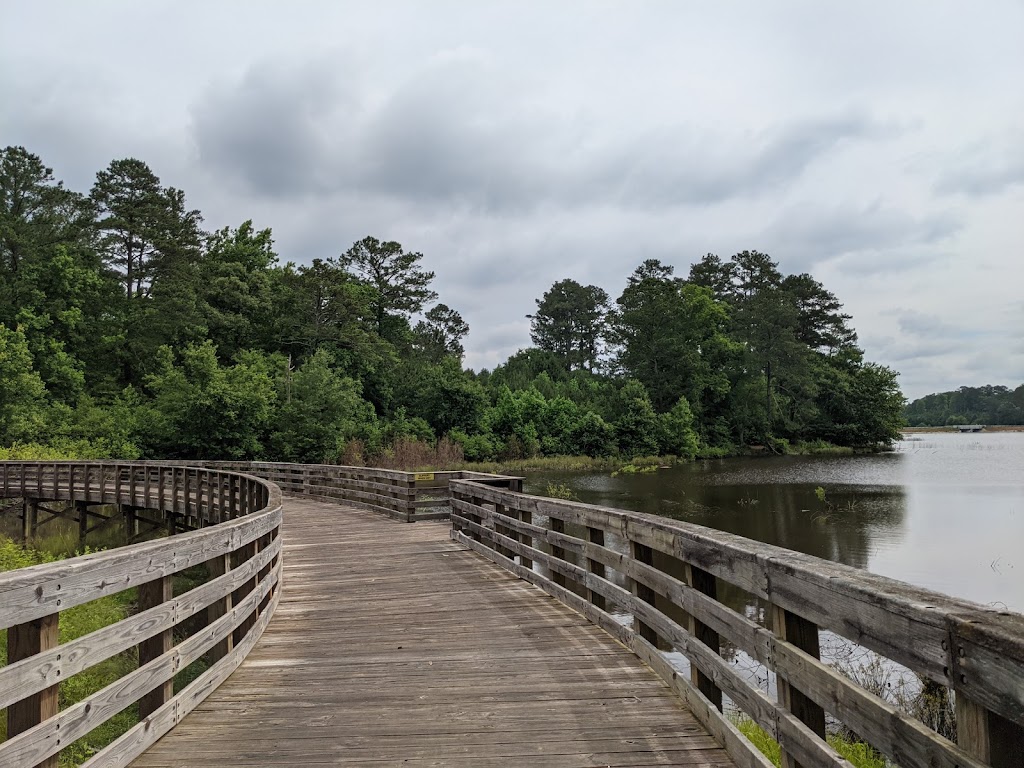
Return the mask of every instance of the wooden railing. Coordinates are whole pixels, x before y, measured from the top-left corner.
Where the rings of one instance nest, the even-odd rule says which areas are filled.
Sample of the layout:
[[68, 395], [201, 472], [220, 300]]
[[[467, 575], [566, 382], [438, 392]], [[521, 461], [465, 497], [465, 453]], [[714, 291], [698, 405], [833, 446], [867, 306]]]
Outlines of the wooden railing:
[[[22, 498], [27, 505], [56, 501], [120, 506], [127, 514], [150, 509], [167, 521], [173, 536], [0, 574], [0, 629], [8, 632], [8, 665], [0, 669], [0, 709], [7, 709], [7, 740], [0, 744], [0, 767], [56, 766], [60, 751], [137, 702], [140, 722], [84, 763], [94, 768], [124, 766], [175, 725], [236, 668], [264, 631], [278, 602], [281, 571], [281, 493], [274, 484], [236, 471], [135, 463], [4, 462], [0, 464], [0, 498]], [[71, 642], [59, 643], [60, 612], [134, 587], [138, 589], [138, 613]], [[59, 684], [85, 669], [137, 647], [139, 668], [63, 711], [58, 707]], [[210, 579], [185, 593], [174, 594], [173, 576], [205, 563]], [[173, 687], [175, 675], [203, 657], [210, 666], [175, 694]], [[175, 628], [187, 620], [202, 625], [175, 644]]]
[[[452, 537], [550, 594], [608, 631], [649, 664], [680, 696], [741, 767], [770, 766], [723, 713], [723, 695], [781, 745], [784, 766], [850, 766], [826, 741], [827, 714], [902, 768], [968, 768], [1024, 766], [1024, 615], [997, 611], [838, 564], [703, 527], [648, 515], [532, 496], [461, 480], [452, 480]], [[820, 660], [819, 637], [822, 630], [839, 635], [952, 692], [955, 702], [958, 744], [946, 739], [897, 707], [866, 690]], [[774, 697], [723, 658], [719, 649], [724, 641], [770, 670], [776, 682]], [[763, 623], [728, 607], [716, 597], [728, 588], [761, 603], [769, 620]], [[689, 661], [690, 675], [675, 662], [680, 653]]]
[[286, 494], [301, 496], [331, 503], [340, 503], [386, 514], [401, 521], [410, 522], [448, 518], [450, 507], [449, 481], [459, 479], [472, 479], [480, 483], [521, 490], [523, 478], [464, 471], [411, 472], [376, 468], [332, 465], [285, 463], [212, 461], [200, 464], [210, 468], [246, 472], [273, 482]]

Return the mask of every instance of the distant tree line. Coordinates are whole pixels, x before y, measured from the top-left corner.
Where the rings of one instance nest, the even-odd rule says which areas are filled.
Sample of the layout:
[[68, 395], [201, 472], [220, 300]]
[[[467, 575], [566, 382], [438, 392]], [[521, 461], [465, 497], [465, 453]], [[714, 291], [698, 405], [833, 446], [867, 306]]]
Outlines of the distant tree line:
[[1024, 383], [1013, 390], [1005, 386], [989, 385], [978, 387], [962, 387], [953, 391], [931, 394], [913, 401], [906, 406], [905, 414], [909, 426], [940, 426], [968, 424], [997, 425], [1024, 425]]
[[181, 190], [166, 186], [140, 159], [113, 160], [86, 194], [66, 189], [38, 157], [20, 146], [0, 151], [0, 446], [28, 443], [64, 447], [81, 455], [123, 457], [246, 458], [303, 461], [360, 461], [385, 455], [398, 440], [454, 441], [471, 461], [538, 455], [726, 454], [748, 444], [783, 450], [788, 442], [820, 440], [847, 446], [872, 446], [897, 438], [904, 402], [893, 371], [865, 360], [838, 299], [809, 275], [784, 275], [767, 255], [746, 250], [727, 261], [708, 254], [681, 279], [670, 266], [651, 259], [638, 266], [615, 301], [600, 288], [562, 279], [545, 292], [530, 315], [533, 345], [490, 371], [473, 372], [463, 367], [463, 343], [469, 329], [458, 311], [439, 302], [421, 254], [371, 236], [304, 266], [278, 260], [270, 229], [258, 229], [249, 221], [208, 232]]

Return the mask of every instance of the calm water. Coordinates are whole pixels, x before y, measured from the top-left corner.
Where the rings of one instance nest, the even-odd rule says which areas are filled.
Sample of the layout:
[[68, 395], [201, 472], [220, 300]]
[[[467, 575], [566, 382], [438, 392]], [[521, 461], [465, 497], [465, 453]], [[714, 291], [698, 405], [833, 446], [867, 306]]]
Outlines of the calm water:
[[[651, 474], [610, 476], [606, 473], [530, 473], [524, 490], [541, 494], [549, 482], [568, 484], [582, 501], [657, 514], [701, 524], [861, 568], [985, 604], [1024, 612], [1024, 433], [938, 434], [919, 435], [898, 443], [894, 453], [852, 457], [762, 457], [700, 462]], [[825, 489], [827, 505], [819, 501], [814, 492], [819, 486]]]

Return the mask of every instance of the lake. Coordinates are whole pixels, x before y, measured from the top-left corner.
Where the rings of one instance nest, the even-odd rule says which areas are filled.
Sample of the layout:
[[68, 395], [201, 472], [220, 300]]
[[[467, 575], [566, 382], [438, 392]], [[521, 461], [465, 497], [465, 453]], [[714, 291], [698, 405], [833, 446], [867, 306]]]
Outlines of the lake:
[[[567, 485], [581, 501], [661, 515], [703, 525], [843, 563], [995, 607], [1024, 612], [1024, 432], [999, 432], [971, 434], [933, 433], [906, 436], [891, 453], [846, 457], [772, 456], [703, 461], [646, 474], [623, 474], [563, 472], [527, 473], [525, 491], [542, 494], [549, 482]], [[824, 502], [815, 492], [824, 488]]]

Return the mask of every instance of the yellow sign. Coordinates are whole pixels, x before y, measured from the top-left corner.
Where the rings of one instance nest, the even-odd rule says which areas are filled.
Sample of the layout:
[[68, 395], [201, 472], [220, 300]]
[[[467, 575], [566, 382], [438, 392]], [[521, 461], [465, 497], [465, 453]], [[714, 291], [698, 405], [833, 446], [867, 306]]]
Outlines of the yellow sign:
[[434, 473], [415, 473], [415, 481], [430, 481], [434, 480]]

